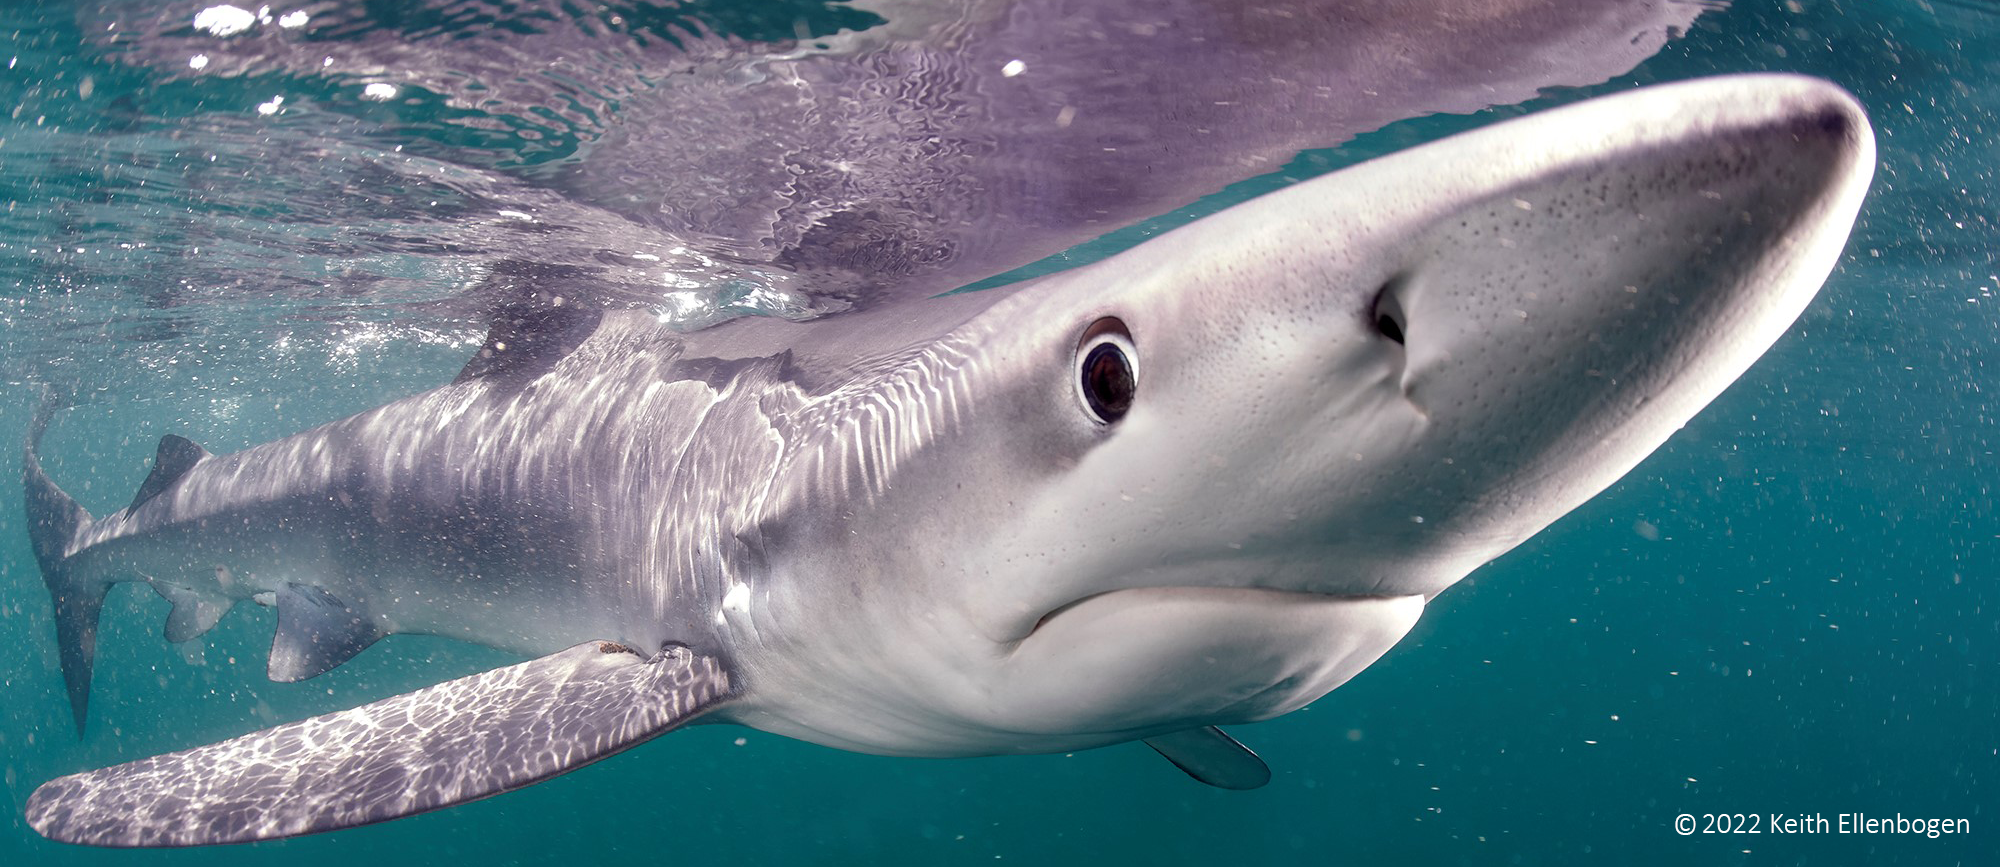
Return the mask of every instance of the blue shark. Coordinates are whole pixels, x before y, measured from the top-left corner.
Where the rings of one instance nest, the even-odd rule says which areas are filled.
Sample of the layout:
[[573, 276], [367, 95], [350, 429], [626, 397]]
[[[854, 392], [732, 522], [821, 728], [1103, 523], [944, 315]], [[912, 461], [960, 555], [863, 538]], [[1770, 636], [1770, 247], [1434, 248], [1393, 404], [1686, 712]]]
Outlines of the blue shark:
[[574, 769], [686, 724], [733, 723], [843, 749], [906, 757], [1064, 752], [1143, 740], [1200, 781], [1250, 789], [1269, 779], [1264, 763], [1218, 727], [1275, 718], [1320, 698], [1381, 658], [1441, 592], [1599, 493], [1645, 458], [1741, 375], [1804, 311], [1838, 260], [1873, 173], [1873, 134], [1854, 98], [1818, 79], [1758, 74], [1659, 86], [1563, 107], [1420, 146], [1251, 200], [1094, 264], [999, 289], [906, 301], [804, 322], [757, 316], [685, 333], [651, 315], [536, 296], [500, 313], [479, 353], [452, 384], [231, 455], [168, 436], [130, 506], [94, 519], [44, 474], [31, 436], [24, 469], [33, 546], [55, 603], [64, 671], [80, 726], [85, 714], [98, 609], [114, 582], [143, 581], [173, 602], [167, 637], [192, 641], [244, 599], [277, 607], [269, 675], [295, 681], [331, 669], [390, 633], [448, 635], [536, 657], [528, 662], [182, 752], [54, 779], [31, 796], [27, 820], [46, 837], [103, 846], [176, 846], [276, 838], [380, 821], [495, 794]]

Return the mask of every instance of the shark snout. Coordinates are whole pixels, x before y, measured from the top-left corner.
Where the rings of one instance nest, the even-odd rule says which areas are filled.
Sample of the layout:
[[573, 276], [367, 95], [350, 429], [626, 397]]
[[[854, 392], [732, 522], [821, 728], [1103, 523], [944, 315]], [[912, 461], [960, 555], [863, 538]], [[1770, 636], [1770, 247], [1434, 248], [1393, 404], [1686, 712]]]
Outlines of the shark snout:
[[[1431, 156], [1471, 161], [1483, 143], [1518, 165], [1489, 167], [1486, 184], [1466, 184], [1450, 206], [1436, 209], [1405, 238], [1369, 314], [1378, 332], [1396, 343], [1397, 386], [1429, 424], [1404, 457], [1439, 534], [1460, 530], [1506, 549], [1611, 484], [1724, 390], [1787, 329], [1819, 289], [1840, 253], [1872, 171], [1872, 135], [1858, 104], [1832, 84], [1794, 77], [1746, 76], [1659, 88], [1561, 110], [1449, 141]], [[1578, 145], [1579, 130], [1598, 132]]]

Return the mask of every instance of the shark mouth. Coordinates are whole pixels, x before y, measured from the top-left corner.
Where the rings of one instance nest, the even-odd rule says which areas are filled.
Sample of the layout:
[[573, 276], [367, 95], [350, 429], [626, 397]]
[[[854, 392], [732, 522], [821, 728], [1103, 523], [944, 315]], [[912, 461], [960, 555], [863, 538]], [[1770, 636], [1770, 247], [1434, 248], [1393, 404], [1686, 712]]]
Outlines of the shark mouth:
[[1263, 720], [1294, 710], [1338, 687], [1385, 654], [1416, 622], [1426, 601], [1424, 596], [1346, 596], [1261, 588], [1147, 587], [1096, 593], [1049, 611], [1010, 651], [1006, 664], [1019, 697], [1008, 712], [1022, 731], [1160, 732], [1196, 726]]
[[[1307, 604], [1332, 600], [1357, 600], [1394, 599], [1406, 596], [1419, 596], [1427, 601], [1435, 596], [1435, 592], [1419, 594], [1349, 594], [1305, 590], [1252, 587], [1227, 588], [1167, 586], [1124, 588], [1090, 594], [1060, 605], [1043, 614], [1020, 641], [1027, 641], [1054, 619], [1078, 608], [1121, 594], [1142, 594], [1133, 602], [1142, 603], [1150, 598], [1156, 601], [1207, 594], [1211, 591], [1221, 591], [1223, 595], [1247, 593], [1253, 595], [1245, 598], [1265, 599], [1274, 602], [1282, 602], [1285, 597], [1295, 597], [1294, 601]], [[1146, 591], [1159, 591], [1151, 595]]]

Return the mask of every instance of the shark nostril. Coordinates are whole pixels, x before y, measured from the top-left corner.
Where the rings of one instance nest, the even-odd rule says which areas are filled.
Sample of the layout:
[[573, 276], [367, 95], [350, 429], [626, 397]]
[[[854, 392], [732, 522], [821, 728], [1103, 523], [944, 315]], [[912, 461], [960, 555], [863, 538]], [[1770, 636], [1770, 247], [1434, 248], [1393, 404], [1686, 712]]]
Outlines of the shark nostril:
[[1380, 335], [1400, 346], [1406, 345], [1406, 318], [1396, 290], [1400, 283], [1400, 279], [1392, 279], [1384, 284], [1376, 293], [1372, 306], [1373, 325]]
[[1401, 346], [1406, 342], [1400, 326], [1393, 318], [1386, 314], [1378, 314], [1376, 325], [1377, 329], [1383, 336]]

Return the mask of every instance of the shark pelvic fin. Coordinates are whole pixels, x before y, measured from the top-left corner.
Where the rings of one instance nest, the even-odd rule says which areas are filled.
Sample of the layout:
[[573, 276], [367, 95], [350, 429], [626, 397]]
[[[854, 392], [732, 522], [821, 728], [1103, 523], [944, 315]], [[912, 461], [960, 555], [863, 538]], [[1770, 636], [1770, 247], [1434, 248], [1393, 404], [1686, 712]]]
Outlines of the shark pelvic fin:
[[67, 550], [80, 531], [91, 523], [91, 516], [48, 478], [41, 466], [38, 453], [39, 442], [55, 410], [60, 408], [64, 401], [51, 391], [37, 407], [24, 450], [23, 471], [26, 516], [31, 545], [53, 603], [61, 665], [77, 731], [81, 735], [85, 728], [99, 615], [110, 584], [80, 574], [71, 568]]
[[201, 593], [192, 589], [153, 580], [150, 585], [173, 606], [165, 625], [164, 636], [168, 642], [178, 644], [195, 639], [212, 629], [233, 605], [233, 600], [226, 597]]
[[1252, 751], [1217, 727], [1208, 726], [1145, 739], [1145, 743], [1197, 781], [1223, 789], [1244, 790], [1260, 788], [1269, 782], [1271, 773], [1267, 765]]
[[162, 437], [157, 447], [156, 454], [151, 470], [136, 493], [127, 511], [135, 510], [167, 489], [209, 454], [204, 448], [183, 437], [170, 434]]
[[267, 676], [276, 682], [296, 682], [314, 677], [338, 666], [379, 640], [385, 633], [366, 611], [344, 602], [325, 590], [314, 586], [290, 583], [276, 594], [278, 623], [268, 661]]
[[28, 801], [26, 819], [43, 836], [63, 842], [114, 847], [156, 847], [245, 842], [335, 830], [443, 808], [522, 787], [579, 768], [672, 730], [710, 711], [734, 693], [723, 661], [674, 644], [649, 658], [616, 643], [591, 641], [546, 657], [206, 746], [56, 779], [38, 788]]

